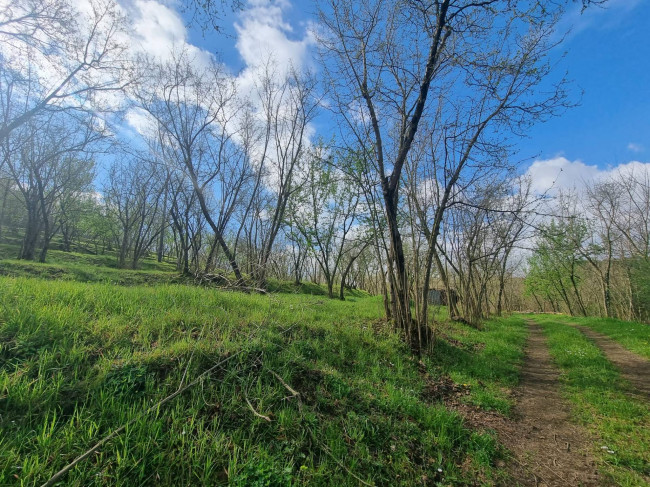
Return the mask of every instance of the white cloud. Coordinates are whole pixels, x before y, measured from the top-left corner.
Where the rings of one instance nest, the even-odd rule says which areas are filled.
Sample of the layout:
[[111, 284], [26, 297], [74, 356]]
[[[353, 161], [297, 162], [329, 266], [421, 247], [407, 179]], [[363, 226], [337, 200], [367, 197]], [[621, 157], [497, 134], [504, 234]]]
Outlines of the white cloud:
[[285, 12], [292, 6], [288, 0], [249, 0], [247, 7], [240, 15], [239, 19], [235, 26], [237, 34], [236, 48], [245, 64], [245, 68], [239, 75], [237, 81], [240, 93], [245, 96], [251, 96], [255, 90], [255, 83], [267, 66], [268, 61], [272, 60], [276, 76], [282, 79], [291, 68], [300, 71], [311, 66], [311, 49], [316, 41], [310, 28], [300, 37], [296, 36], [293, 28], [284, 18]]
[[615, 28], [642, 3], [641, 0], [610, 0], [604, 5], [592, 5], [583, 11], [581, 2], [576, 2], [568, 10], [561, 20], [556, 29], [561, 36], [570, 30], [568, 37], [573, 37], [588, 29], [595, 28], [601, 30], [609, 30]]
[[151, 138], [155, 136], [156, 124], [152, 116], [141, 108], [137, 107], [135, 108], [130, 108], [125, 115], [125, 119], [129, 126], [130, 126], [138, 133], [143, 136]]
[[542, 193], [549, 192], [554, 193], [561, 189], [567, 189], [582, 186], [597, 175], [599, 170], [596, 166], [590, 166], [579, 160], [574, 161], [570, 161], [564, 157], [558, 157], [546, 160], [535, 160], [528, 169], [526, 174], [531, 177], [534, 191], [538, 193]]
[[138, 48], [160, 59], [165, 59], [175, 46], [186, 42], [187, 34], [185, 27], [178, 13], [164, 5], [152, 0], [136, 0], [133, 5], [132, 14], [133, 18], [132, 29], [134, 40], [138, 41]]
[[633, 152], [638, 153], [643, 152], [645, 149], [643, 145], [636, 143], [631, 142], [627, 145], [627, 149]]
[[129, 38], [125, 40], [130, 44], [134, 54], [146, 54], [160, 61], [170, 60], [174, 52], [186, 51], [197, 63], [208, 64], [212, 57], [209, 52], [189, 43], [187, 29], [184, 22], [179, 13], [169, 6], [154, 0], [136, 0], [128, 4], [127, 8], [131, 21], [129, 29]]
[[580, 160], [571, 161], [564, 157], [557, 157], [552, 159], [542, 160], [535, 160], [525, 173], [532, 178], [532, 188], [536, 193], [541, 194], [555, 195], [561, 190], [569, 190], [574, 189], [580, 191], [588, 184], [594, 181], [606, 179], [618, 173], [628, 174], [632, 172], [637, 173], [646, 171], [650, 175], [650, 162], [632, 161], [602, 169], [595, 165], [589, 165]]
[[248, 67], [256, 67], [271, 55], [278, 64], [281, 70], [285, 70], [292, 66], [298, 69], [304, 66], [308, 61], [310, 47], [314, 42], [311, 32], [307, 31], [302, 38], [294, 39], [289, 38], [293, 33], [293, 27], [284, 20], [284, 14], [292, 5], [286, 0], [249, 0], [248, 8], [244, 10], [235, 26], [238, 36], [236, 47], [242, 58]]

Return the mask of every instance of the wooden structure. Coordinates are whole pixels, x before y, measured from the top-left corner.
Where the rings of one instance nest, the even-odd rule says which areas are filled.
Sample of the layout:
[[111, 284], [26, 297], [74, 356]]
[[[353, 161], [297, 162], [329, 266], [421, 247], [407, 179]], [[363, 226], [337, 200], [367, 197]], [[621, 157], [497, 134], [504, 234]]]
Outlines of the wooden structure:
[[429, 304], [434, 305], [441, 305], [448, 306], [450, 297], [453, 303], [458, 303], [458, 296], [455, 290], [450, 290], [449, 297], [446, 289], [430, 289], [428, 293], [428, 300]]

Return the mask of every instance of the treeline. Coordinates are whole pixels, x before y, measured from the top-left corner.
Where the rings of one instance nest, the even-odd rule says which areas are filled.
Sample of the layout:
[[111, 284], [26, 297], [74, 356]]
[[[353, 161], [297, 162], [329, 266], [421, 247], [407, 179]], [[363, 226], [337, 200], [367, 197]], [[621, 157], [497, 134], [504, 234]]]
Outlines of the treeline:
[[[439, 1], [431, 8], [417, 2], [349, 1], [322, 2], [318, 43], [321, 63], [318, 72], [277, 63], [272, 56], [247, 71], [245, 84], [211, 57], [185, 46], [162, 60], [129, 51], [123, 40], [129, 22], [114, 2], [93, 2], [82, 15], [67, 0], [19, 1], [0, 11], [3, 43], [0, 84], [2, 158], [0, 164], [0, 232], [20, 236], [20, 258], [45, 260], [53, 238], [60, 239], [63, 250], [115, 251], [119, 267], [136, 268], [144, 255], [175, 261], [179, 271], [203, 279], [228, 279], [232, 285], [264, 287], [270, 277], [326, 283], [330, 294], [342, 297], [346, 284], [384, 295], [385, 313], [416, 350], [426, 346], [431, 338], [429, 292], [434, 287], [447, 291], [451, 316], [476, 324], [490, 314], [526, 306], [520, 279], [524, 255], [521, 251], [541, 227], [543, 236], [531, 265], [531, 277], [542, 267], [543, 241], [557, 233], [541, 209], [546, 199], [531, 192], [531, 182], [518, 174], [511, 142], [531, 125], [569, 107], [565, 80], [552, 75], [550, 53], [558, 41], [554, 29], [564, 7], [558, 2], [551, 9], [535, 3]], [[616, 275], [623, 258], [632, 263], [631, 242], [638, 243], [632, 235], [626, 253], [622, 253], [623, 236], [606, 252], [585, 249], [583, 258], [597, 274]], [[557, 302], [557, 296], [541, 284], [529, 293], [540, 302]], [[586, 297], [578, 299], [578, 283], [570, 290], [588, 313], [597, 308]], [[586, 227], [594, 242], [607, 245], [600, 227]], [[607, 314], [617, 309], [609, 290], [603, 304]], [[569, 214], [557, 220], [580, 226]]]
[[635, 169], [633, 165], [630, 171], [617, 172], [603, 180], [589, 182], [584, 190], [559, 194], [555, 205], [557, 217], [541, 227], [525, 281], [527, 294], [532, 297], [538, 310], [569, 313], [573, 315], [613, 317], [628, 320], [648, 321], [650, 317], [650, 172], [641, 166]]

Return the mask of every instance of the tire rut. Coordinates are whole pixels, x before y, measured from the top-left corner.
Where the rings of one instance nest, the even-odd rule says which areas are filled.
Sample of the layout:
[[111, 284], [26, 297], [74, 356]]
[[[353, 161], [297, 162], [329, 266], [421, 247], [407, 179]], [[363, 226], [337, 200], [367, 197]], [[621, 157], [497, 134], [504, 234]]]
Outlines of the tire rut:
[[570, 421], [570, 409], [560, 396], [559, 372], [553, 365], [545, 337], [540, 326], [532, 321], [528, 321], [530, 333], [525, 353], [525, 361], [521, 370], [520, 384], [515, 393], [517, 401], [514, 411], [515, 421], [508, 434], [500, 435], [504, 444], [513, 454], [510, 473], [520, 485], [540, 487], [591, 486], [607, 485], [598, 473], [596, 463], [590, 451], [593, 445], [587, 432]]
[[578, 329], [598, 347], [605, 355], [607, 359], [615, 365], [621, 375], [633, 386], [635, 390], [630, 392], [635, 396], [640, 396], [650, 401], [650, 361], [628, 350], [612, 339], [606, 336], [594, 331], [587, 327], [578, 325], [573, 325]]

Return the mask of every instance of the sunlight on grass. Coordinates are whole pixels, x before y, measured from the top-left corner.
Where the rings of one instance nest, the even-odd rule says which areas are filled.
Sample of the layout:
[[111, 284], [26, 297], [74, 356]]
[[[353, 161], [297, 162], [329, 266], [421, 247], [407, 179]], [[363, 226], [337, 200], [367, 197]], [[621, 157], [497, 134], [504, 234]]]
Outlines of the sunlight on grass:
[[599, 444], [594, 448], [604, 471], [620, 486], [631, 486], [649, 485], [650, 469], [650, 408], [646, 402], [632, 398], [625, 394], [629, 386], [599, 349], [577, 329], [565, 324], [566, 318], [540, 316], [535, 318], [543, 327], [549, 341], [550, 351], [556, 363], [561, 368], [565, 394], [571, 402], [573, 414], [599, 438]]
[[[181, 285], [130, 286], [0, 277], [0, 408], [2, 431], [0, 442], [0, 484], [38, 485], [101, 438], [178, 388], [186, 372], [186, 383], [223, 358], [241, 352], [208, 378], [158, 411], [128, 427], [125, 432], [67, 475], [65, 485], [138, 485], [145, 483], [216, 485], [358, 485], [358, 481], [339, 466], [376, 485], [429, 485], [436, 482], [459, 484], [475, 477], [496, 478], [493, 461], [499, 454], [494, 438], [468, 430], [458, 415], [422, 399], [424, 383], [415, 359], [401, 341], [380, 319], [384, 309], [380, 298], [358, 295], [353, 302], [292, 293], [265, 295], [224, 292]], [[301, 393], [301, 403], [291, 397], [272, 371]], [[271, 419], [270, 423], [255, 416], [252, 410]]]
[[571, 322], [576, 323], [583, 326], [587, 326], [600, 333], [608, 336], [616, 341], [629, 350], [647, 358], [650, 359], [650, 326], [639, 322], [628, 322], [615, 319], [588, 317], [589, 318], [577, 317], [572, 317]]

